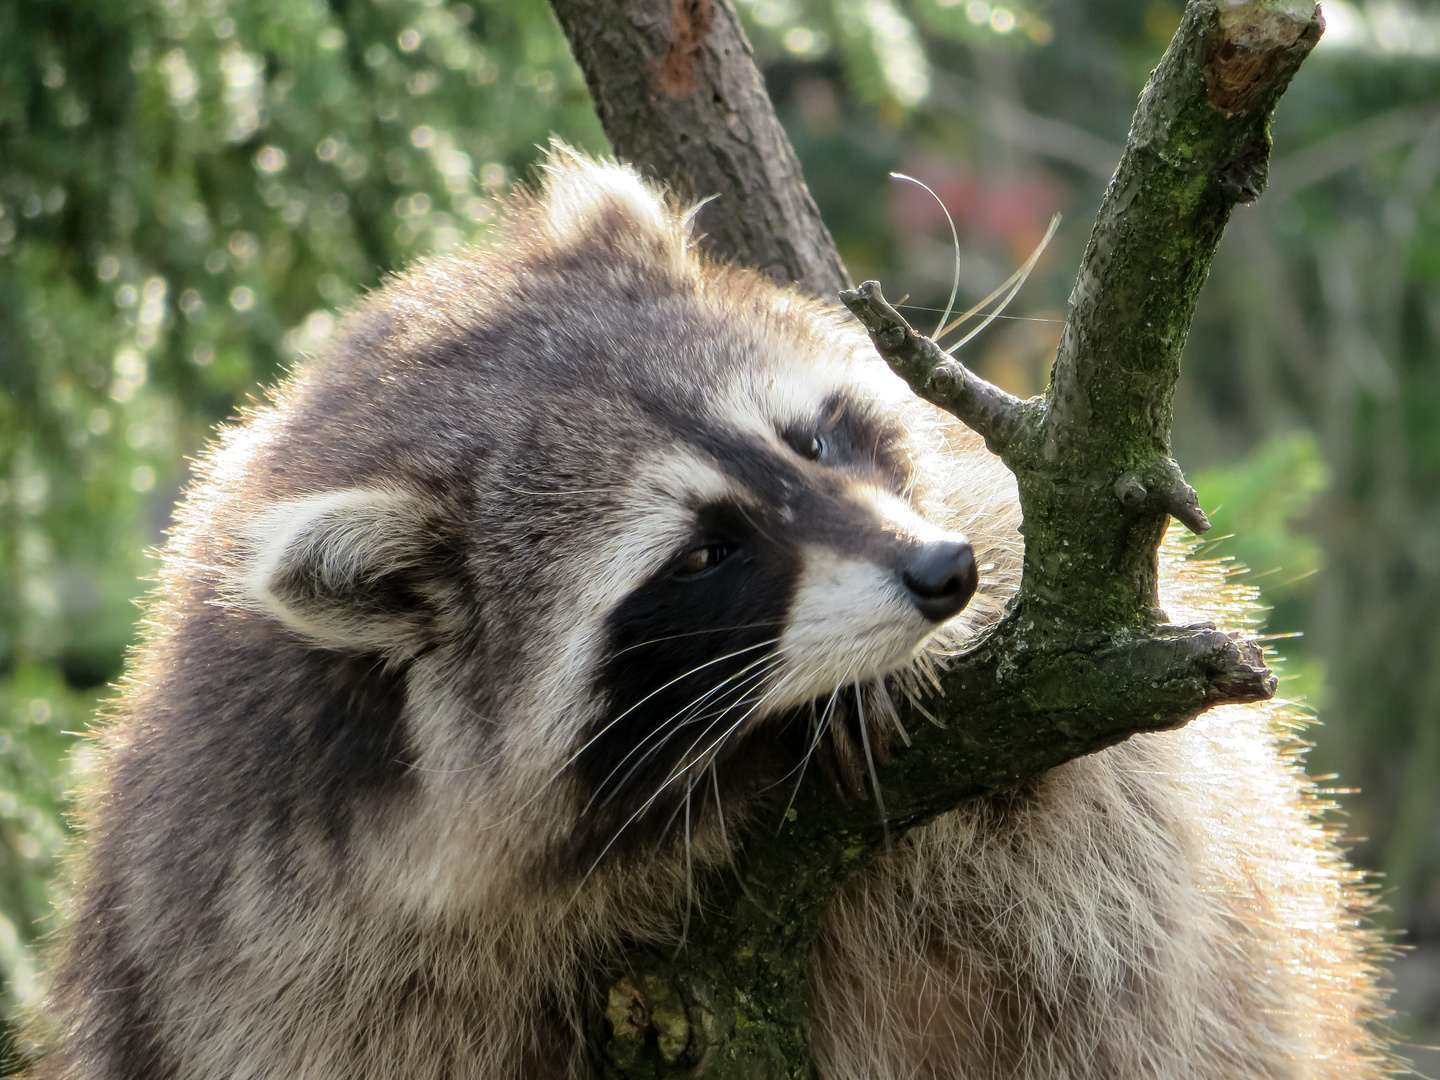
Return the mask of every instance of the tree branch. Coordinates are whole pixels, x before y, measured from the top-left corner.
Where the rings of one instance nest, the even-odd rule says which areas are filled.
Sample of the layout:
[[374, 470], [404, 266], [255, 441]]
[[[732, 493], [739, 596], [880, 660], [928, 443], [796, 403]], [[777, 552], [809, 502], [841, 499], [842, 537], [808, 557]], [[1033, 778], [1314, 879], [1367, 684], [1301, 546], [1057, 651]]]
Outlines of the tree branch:
[[984, 438], [988, 447], [1014, 469], [1009, 452], [1021, 429], [1039, 413], [1034, 405], [1013, 396], [970, 371], [929, 338], [917, 333], [884, 298], [879, 282], [867, 281], [856, 289], [841, 291], [840, 298], [866, 328], [882, 357], [917, 395], [958, 417]]
[[[902, 707], [901, 721], [913, 737], [877, 775], [889, 818], [881, 823], [870, 804], [842, 805], [822, 783], [803, 783], [782, 822], [761, 812], [738, 842], [735, 869], [711, 872], [700, 884], [706, 907], [679, 955], [637, 947], [593, 1014], [591, 1040], [607, 1076], [801, 1077], [811, 1075], [806, 977], [815, 934], [834, 892], [898, 834], [978, 795], [1008, 790], [1034, 774], [1141, 732], [1177, 727], [1212, 705], [1264, 699], [1276, 686], [1254, 644], [1207, 626], [1169, 627], [1157, 605], [1157, 550], [1170, 514], [1200, 532], [1209, 526], [1169, 452], [1172, 395], [1195, 301], [1232, 208], [1259, 195], [1265, 184], [1272, 108], [1321, 31], [1318, 9], [1309, 0], [1194, 0], [1145, 91], [1085, 254], [1045, 397], [1021, 402], [981, 379], [907, 325], [872, 282], [843, 296], [892, 367], [921, 395], [975, 427], [1016, 474], [1024, 517], [1025, 559], [1020, 593], [1005, 620], [942, 675], [941, 727]], [[713, 211], [737, 217], [736, 231], [710, 236], [711, 250], [753, 262], [765, 248], [749, 210], [776, 174], [759, 163], [708, 188], [695, 162], [735, 164], [728, 126], [715, 127], [714, 100], [674, 106], [665, 68], [643, 68], [688, 41], [692, 66], [697, 87], [760, 86], [737, 26], [728, 0], [676, 0], [668, 38], [651, 10], [660, 0], [554, 0], [617, 150], [694, 193], [720, 192]], [[838, 262], [817, 218], [794, 222], [793, 250], [829, 250], [794, 275], [815, 287]], [[742, 131], [778, 131], [768, 103], [758, 91], [743, 100]], [[636, 117], [668, 126], [664, 136], [635, 138]], [[701, 8], [715, 37], [685, 38]], [[788, 147], [780, 175], [799, 185]], [[629, 72], [592, 71], [623, 56]], [[694, 143], [714, 137], [719, 148], [697, 152]]]
[[774, 112], [731, 0], [552, 0], [552, 5], [586, 78], [602, 124], [616, 154], [667, 184], [685, 199], [712, 198], [697, 217], [702, 246], [713, 258], [756, 266], [780, 283], [798, 282], [820, 297], [831, 298], [851, 281], [804, 182], [799, 162]]

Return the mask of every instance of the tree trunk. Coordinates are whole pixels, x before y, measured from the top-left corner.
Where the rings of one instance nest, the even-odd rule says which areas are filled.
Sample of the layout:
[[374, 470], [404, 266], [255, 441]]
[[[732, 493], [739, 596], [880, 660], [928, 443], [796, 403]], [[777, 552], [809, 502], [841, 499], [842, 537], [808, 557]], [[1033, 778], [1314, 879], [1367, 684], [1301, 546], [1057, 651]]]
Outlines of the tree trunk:
[[781, 283], [799, 282], [818, 296], [832, 297], [850, 282], [835, 246], [804, 183], [799, 162], [774, 112], [731, 0], [559, 0], [552, 5], [586, 77], [598, 113], [615, 153], [670, 186], [682, 199], [711, 199], [698, 215], [697, 228], [703, 246], [716, 258], [737, 260], [759, 268]]
[[[970, 798], [1009, 789], [1032, 775], [1141, 732], [1177, 727], [1214, 704], [1263, 700], [1276, 686], [1254, 644], [1207, 626], [1170, 626], [1157, 606], [1157, 549], [1171, 515], [1198, 532], [1209, 527], [1169, 453], [1171, 399], [1196, 299], [1233, 205], [1256, 198], [1266, 185], [1272, 109], [1324, 25], [1312, 0], [1255, 0], [1242, 6], [1195, 0], [1147, 86], [1083, 259], [1046, 395], [1023, 402], [980, 379], [908, 326], [872, 282], [841, 294], [891, 366], [921, 395], [974, 427], [1018, 477], [1026, 556], [1020, 593], [1005, 620], [943, 675], [944, 697], [931, 704], [945, 728], [900, 708], [910, 740], [879, 773], [890, 836], [867, 804], [843, 807], [821, 782], [804, 782], [779, 835], [758, 829], [738, 838], [736, 866], [703, 880], [704, 912], [679, 956], [637, 947], [593, 1014], [592, 1047], [607, 1077], [802, 1077], [812, 1075], [805, 991], [812, 941], [835, 891], [893, 838]], [[706, 249], [831, 295], [845, 275], [763, 89], [729, 0], [552, 0], [616, 150], [686, 194], [717, 195], [700, 221]]]

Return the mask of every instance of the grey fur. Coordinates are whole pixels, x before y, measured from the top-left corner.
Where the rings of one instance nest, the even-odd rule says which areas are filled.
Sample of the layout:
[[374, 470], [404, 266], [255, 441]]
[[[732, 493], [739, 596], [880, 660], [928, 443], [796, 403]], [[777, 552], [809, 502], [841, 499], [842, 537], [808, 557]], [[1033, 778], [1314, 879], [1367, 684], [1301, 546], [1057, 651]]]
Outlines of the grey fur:
[[[341, 1079], [585, 1076], [578, 994], [625, 938], [672, 939], [686, 898], [686, 862], [723, 859], [722, 834], [694, 779], [714, 770], [732, 823], [758, 785], [793, 765], [811, 732], [792, 730], [807, 702], [860, 679], [873, 738], [890, 737], [889, 695], [998, 614], [1018, 575], [1017, 509], [1009, 477], [970, 434], [912, 399], [836, 314], [745, 271], [708, 265], [691, 248], [686, 217], [622, 167], [598, 164], [556, 147], [543, 196], [517, 198], [492, 247], [427, 262], [391, 282], [349, 315], [336, 341], [216, 444], [180, 511], [139, 649], [107, 727], [85, 807], [86, 841], [47, 1010], [54, 1037], [40, 1073], [66, 1080]], [[1315, 819], [1315, 798], [1282, 743], [1278, 706], [1215, 711], [1182, 732], [1145, 737], [1058, 770], [1014, 795], [965, 807], [909, 838], [846, 891], [828, 921], [815, 966], [816, 1053], [827, 1078], [1377, 1077], [1388, 1070], [1366, 1026], [1379, 1008], [1354, 878]], [[641, 632], [668, 612], [671, 567], [698, 543], [732, 559], [714, 529], [744, 531], [778, 608], [751, 591], [757, 624], [738, 633], [724, 679], [651, 669], [662, 647]], [[910, 547], [947, 529], [971, 537], [983, 582], [966, 613], [935, 634], [906, 604], [893, 567]], [[1217, 570], [1170, 560], [1171, 605], [1204, 614], [1228, 602]], [[831, 715], [821, 762], [842, 790], [864, 785], [852, 716]], [[683, 678], [701, 687], [649, 730], [630, 728]], [[671, 807], [697, 801], [691, 851], [683, 850]], [[737, 523], [705, 524], [721, 504]]]

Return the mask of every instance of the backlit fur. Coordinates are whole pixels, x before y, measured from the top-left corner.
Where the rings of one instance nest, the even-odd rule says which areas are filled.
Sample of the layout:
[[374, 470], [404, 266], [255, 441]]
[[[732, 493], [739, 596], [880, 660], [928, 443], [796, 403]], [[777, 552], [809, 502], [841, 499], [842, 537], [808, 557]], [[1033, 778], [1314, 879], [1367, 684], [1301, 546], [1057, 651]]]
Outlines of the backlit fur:
[[[107, 725], [84, 809], [85, 842], [49, 1000], [43, 1075], [70, 1080], [392, 1080], [587, 1076], [580, 1003], [626, 940], [675, 940], [695, 866], [716, 864], [758, 795], [812, 757], [842, 795], [865, 791], [868, 760], [898, 738], [893, 700], [908, 693], [923, 705], [933, 665], [999, 616], [1018, 579], [1020, 545], [1014, 483], [971, 433], [918, 402], [880, 365], [864, 335], [832, 310], [695, 252], [686, 216], [628, 170], [555, 148], [539, 196], [517, 196], [489, 248], [429, 260], [390, 282], [351, 313], [332, 344], [215, 444], [179, 512], [139, 649]], [[1367, 1029], [1379, 1007], [1356, 879], [1341, 861], [1294, 755], [1283, 705], [1217, 709], [1179, 732], [1141, 737], [959, 810], [909, 835], [841, 894], [814, 957], [815, 1053], [828, 1079], [1377, 1078], [1388, 1070]], [[982, 584], [963, 614], [938, 630], [918, 615], [896, 569], [921, 543], [963, 531], [973, 546]], [[1170, 553], [1165, 602], [1173, 618], [1244, 618], [1244, 601], [1216, 567]]]

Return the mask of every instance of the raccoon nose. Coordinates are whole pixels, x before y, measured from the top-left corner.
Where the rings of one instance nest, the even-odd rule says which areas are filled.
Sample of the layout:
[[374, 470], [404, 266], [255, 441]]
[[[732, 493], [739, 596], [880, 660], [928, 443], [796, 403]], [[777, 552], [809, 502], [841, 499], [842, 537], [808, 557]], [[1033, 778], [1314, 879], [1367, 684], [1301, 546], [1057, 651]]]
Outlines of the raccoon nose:
[[913, 549], [903, 565], [902, 579], [916, 607], [927, 619], [939, 623], [956, 615], [966, 606], [977, 588], [978, 574], [971, 546], [965, 539], [947, 539], [928, 542]]

